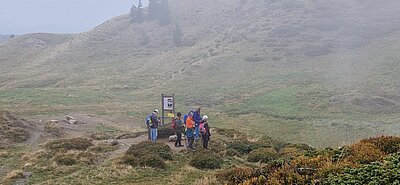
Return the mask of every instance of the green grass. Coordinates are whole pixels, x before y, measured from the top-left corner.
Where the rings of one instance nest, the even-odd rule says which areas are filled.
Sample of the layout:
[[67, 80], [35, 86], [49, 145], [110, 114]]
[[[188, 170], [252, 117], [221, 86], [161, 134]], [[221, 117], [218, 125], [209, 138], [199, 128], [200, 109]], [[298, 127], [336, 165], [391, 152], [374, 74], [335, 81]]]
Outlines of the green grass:
[[19, 89], [6, 90], [0, 91], [0, 98], [3, 103], [23, 103], [28, 104], [32, 106], [45, 105], [66, 105], [64, 106], [73, 105], [83, 105], [89, 103], [99, 103], [107, 101], [107, 96], [103, 92], [85, 89], [69, 89], [47, 88], [23, 88]]
[[[249, 98], [243, 102], [241, 102], [229, 105], [224, 105], [222, 109], [226, 112], [230, 114], [238, 115], [243, 114], [263, 114], [270, 115], [278, 117], [285, 117], [289, 118], [314, 116], [318, 115], [318, 112], [323, 112], [322, 105], [326, 103], [321, 94], [320, 89], [313, 89], [312, 87], [302, 86], [292, 86], [284, 88], [276, 89], [270, 92], [257, 96]], [[315, 107], [311, 107], [312, 104]]]

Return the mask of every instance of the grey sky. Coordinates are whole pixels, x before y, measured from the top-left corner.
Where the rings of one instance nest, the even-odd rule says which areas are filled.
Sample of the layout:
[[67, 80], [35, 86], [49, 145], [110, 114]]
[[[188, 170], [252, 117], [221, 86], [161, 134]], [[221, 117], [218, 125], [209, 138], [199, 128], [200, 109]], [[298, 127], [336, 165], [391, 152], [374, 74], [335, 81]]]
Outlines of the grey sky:
[[[133, 3], [137, 4], [138, 0], [0, 0], [0, 34], [21, 34], [39, 32], [62, 33], [74, 33], [86, 31], [113, 17], [127, 13]], [[147, 4], [147, 0], [143, 0], [143, 4]]]

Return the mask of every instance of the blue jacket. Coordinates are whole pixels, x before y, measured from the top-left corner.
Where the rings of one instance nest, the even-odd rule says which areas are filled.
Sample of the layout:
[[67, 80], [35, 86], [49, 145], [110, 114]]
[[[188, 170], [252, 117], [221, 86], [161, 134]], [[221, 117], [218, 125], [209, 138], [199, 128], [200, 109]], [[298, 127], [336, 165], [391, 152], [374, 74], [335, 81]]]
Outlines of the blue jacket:
[[195, 125], [196, 127], [200, 125], [200, 123], [202, 120], [200, 113], [197, 111], [196, 112], [195, 111], [193, 115], [193, 119], [195, 123]]
[[153, 125], [149, 127], [154, 128], [158, 128], [159, 124], [159, 119], [158, 121], [157, 115], [153, 114], [152, 114], [151, 118], [152, 124]]

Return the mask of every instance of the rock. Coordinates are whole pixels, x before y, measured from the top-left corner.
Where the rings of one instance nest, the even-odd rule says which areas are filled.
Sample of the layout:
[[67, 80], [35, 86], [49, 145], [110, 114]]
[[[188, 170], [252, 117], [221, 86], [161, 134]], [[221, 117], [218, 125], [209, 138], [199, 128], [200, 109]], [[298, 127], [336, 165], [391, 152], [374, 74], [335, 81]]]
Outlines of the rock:
[[175, 135], [171, 135], [170, 137], [169, 135], [169, 140], [170, 142], [175, 141], [177, 140], [177, 136]]
[[115, 139], [108, 139], [107, 142], [109, 145], [114, 146], [118, 145], [120, 143]]
[[77, 124], [78, 123], [77, 120], [74, 120], [72, 119], [68, 121], [68, 123], [73, 124]]
[[23, 176], [26, 178], [31, 177], [32, 176], [32, 172], [23, 172]]
[[74, 118], [68, 115], [67, 114], [66, 119], [69, 121], [74, 119]]
[[60, 122], [57, 120], [50, 120], [46, 122], [49, 124], [55, 124]]

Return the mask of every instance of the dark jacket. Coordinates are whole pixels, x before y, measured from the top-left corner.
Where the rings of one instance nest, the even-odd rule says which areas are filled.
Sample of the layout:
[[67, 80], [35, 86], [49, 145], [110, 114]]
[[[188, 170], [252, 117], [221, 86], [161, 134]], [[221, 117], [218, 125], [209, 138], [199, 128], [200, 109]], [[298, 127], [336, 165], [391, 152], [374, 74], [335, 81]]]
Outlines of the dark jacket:
[[174, 126], [175, 132], [180, 133], [182, 132], [183, 125], [183, 121], [179, 118], [176, 118], [175, 121], [175, 128]]
[[195, 126], [199, 126], [202, 120], [200, 113], [197, 111], [195, 111], [193, 115], [193, 119], [195, 123]]
[[202, 134], [203, 136], [207, 136], [207, 137], [211, 136], [210, 130], [209, 127], [208, 122], [203, 122], [204, 126], [203, 124], [204, 129], [204, 133], [203, 131]]
[[159, 119], [158, 121], [157, 115], [153, 114], [152, 114], [151, 119], [152, 122], [150, 128], [158, 128], [159, 124]]

